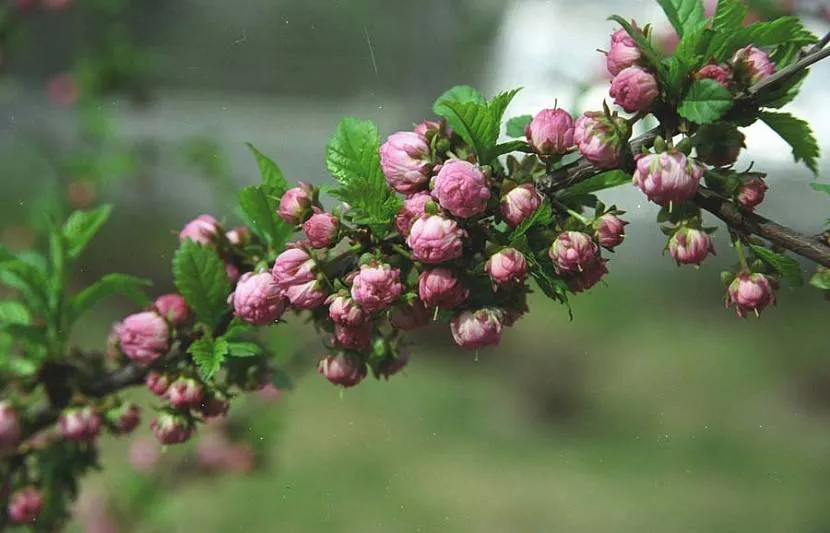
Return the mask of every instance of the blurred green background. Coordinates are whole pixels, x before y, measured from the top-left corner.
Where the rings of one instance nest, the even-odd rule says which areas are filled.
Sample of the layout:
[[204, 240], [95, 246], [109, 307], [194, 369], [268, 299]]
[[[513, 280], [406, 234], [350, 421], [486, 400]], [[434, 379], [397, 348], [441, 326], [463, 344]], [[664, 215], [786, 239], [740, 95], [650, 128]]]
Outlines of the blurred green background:
[[[715, 244], [719, 254], [699, 270], [676, 268], [661, 252], [664, 240], [653, 221], [655, 211], [627, 186], [607, 196], [629, 212], [628, 241], [612, 259], [606, 284], [573, 299], [573, 322], [564, 307], [534, 297], [530, 314], [506, 333], [501, 347], [476, 354], [458, 351], [441, 327], [419, 333], [411, 365], [388, 383], [371, 380], [342, 392], [312, 372], [323, 348], [300, 319], [275, 329], [273, 337], [297, 384], [271, 401], [253, 395], [236, 403], [226, 428], [203, 427], [201, 438], [181, 448], [143, 450], [152, 467], [137, 468], [134, 448], [150, 435], [146, 422], [137, 436], [104, 442], [104, 471], [88, 480], [74, 532], [502, 532], [508, 531], [643, 532], [824, 532], [830, 529], [830, 364], [826, 325], [829, 305], [814, 290], [785, 288], [761, 320], [740, 320], [723, 307], [719, 271], [735, 261], [722, 230]], [[324, 183], [323, 146], [341, 115], [354, 114], [377, 121], [385, 134], [427, 117], [432, 98], [451, 85], [468, 82], [490, 92], [522, 85], [526, 90], [508, 114], [530, 112], [555, 100], [569, 108], [597, 107], [607, 86], [599, 53], [612, 27], [603, 18], [613, 12], [660, 21], [653, 1], [585, 1], [578, 10], [561, 1], [427, 0], [414, 4], [376, 0], [318, 2], [241, 0], [235, 2], [76, 0], [63, 9], [30, 8], [1, 19], [3, 73], [0, 79], [0, 240], [14, 250], [38, 245], [44, 216], [107, 200], [117, 205], [113, 219], [94, 242], [74, 283], [79, 287], [111, 270], [151, 278], [158, 293], [171, 291], [168, 267], [180, 225], [201, 212], [213, 212], [233, 224], [234, 190], [255, 180], [256, 167], [242, 143], [249, 140], [279, 162], [291, 179]], [[809, 173], [792, 165], [784, 144], [752, 130], [746, 157], [770, 173], [771, 190], [761, 212], [814, 234], [830, 212], [830, 202], [808, 188]], [[825, 149], [830, 143], [830, 116], [813, 102], [826, 99], [827, 67], [816, 67], [794, 112], [810, 118]], [[256, 456], [255, 467], [204, 469], [205, 444], [221, 431]], [[78, 345], [100, 349], [112, 322], [134, 310], [126, 304], [98, 308], [78, 330]], [[800, 13], [816, 33], [829, 29], [810, 7]], [[136, 390], [135, 397], [152, 406], [147, 394]]]

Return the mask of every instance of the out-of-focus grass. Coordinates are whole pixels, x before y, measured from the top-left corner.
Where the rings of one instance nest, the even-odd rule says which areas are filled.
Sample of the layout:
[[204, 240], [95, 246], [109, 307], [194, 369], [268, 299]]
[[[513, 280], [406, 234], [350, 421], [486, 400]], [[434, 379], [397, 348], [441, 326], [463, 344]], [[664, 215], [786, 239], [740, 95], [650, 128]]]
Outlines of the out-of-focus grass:
[[[569, 323], [564, 309], [534, 300], [533, 312], [506, 334], [504, 346], [472, 356], [435, 341], [416, 353], [405, 375], [385, 383], [371, 380], [343, 393], [312, 374], [250, 430], [271, 450], [266, 468], [250, 476], [213, 478], [180, 488], [154, 502], [134, 532], [342, 532], [475, 531], [684, 532], [827, 531], [830, 519], [825, 497], [830, 484], [830, 424], [821, 390], [829, 364], [822, 322], [827, 310], [815, 299], [784, 290], [781, 297], [791, 300], [758, 321], [739, 321], [717, 305], [720, 287], [706, 286], [697, 295], [673, 294], [671, 282], [655, 282], [662, 292], [619, 281], [575, 300], [576, 321]], [[121, 443], [108, 446], [106, 484], [113, 488], [129, 486], [137, 475], [126, 469]], [[439, 338], [437, 329], [424, 335], [423, 342]]]

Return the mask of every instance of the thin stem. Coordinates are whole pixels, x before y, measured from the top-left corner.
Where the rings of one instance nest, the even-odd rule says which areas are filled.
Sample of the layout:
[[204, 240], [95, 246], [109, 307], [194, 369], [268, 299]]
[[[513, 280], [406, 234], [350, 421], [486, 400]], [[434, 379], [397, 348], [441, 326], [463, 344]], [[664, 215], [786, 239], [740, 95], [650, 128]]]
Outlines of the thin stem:
[[743, 244], [740, 238], [736, 237], [733, 242], [741, 267], [743, 272], [748, 272], [750, 271], [745, 252]]
[[394, 251], [410, 260], [412, 260], [412, 258], [411, 253], [398, 244], [392, 244], [391, 247]]

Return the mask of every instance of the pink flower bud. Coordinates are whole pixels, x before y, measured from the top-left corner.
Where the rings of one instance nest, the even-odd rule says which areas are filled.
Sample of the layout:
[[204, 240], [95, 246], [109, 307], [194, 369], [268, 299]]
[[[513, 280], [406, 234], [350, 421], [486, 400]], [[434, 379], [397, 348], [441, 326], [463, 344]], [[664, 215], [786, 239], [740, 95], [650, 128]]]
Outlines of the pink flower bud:
[[366, 364], [356, 358], [341, 353], [334, 356], [330, 355], [321, 360], [318, 366], [318, 372], [333, 384], [345, 387], [351, 387], [357, 384], [367, 375]]
[[16, 411], [8, 401], [0, 401], [0, 451], [13, 447], [18, 443], [20, 436], [20, 423], [18, 415]]
[[532, 183], [526, 183], [513, 188], [502, 197], [499, 207], [502, 216], [510, 227], [516, 227], [522, 223], [527, 218], [535, 213], [542, 203], [542, 195], [537, 191]]
[[419, 278], [418, 290], [421, 301], [428, 307], [439, 307], [445, 309], [452, 309], [465, 301], [469, 295], [469, 291], [452, 270], [440, 267], [422, 272]]
[[231, 284], [237, 283], [239, 279], [241, 274], [239, 268], [231, 262], [226, 261], [224, 265], [227, 278]]
[[601, 168], [612, 168], [618, 165], [622, 144], [627, 140], [627, 136], [621, 135], [613, 121], [600, 112], [586, 112], [575, 122], [574, 139], [578, 146], [580, 153], [591, 163]]
[[697, 192], [700, 180], [703, 174], [703, 168], [696, 162], [677, 149], [661, 153], [640, 155], [636, 156], [636, 170], [633, 176], [633, 181], [646, 195], [648, 199], [660, 205], [665, 205], [671, 203], [681, 203], [691, 199]]
[[400, 279], [400, 270], [386, 264], [378, 265], [363, 265], [353, 281], [351, 292], [352, 298], [365, 310], [370, 313], [387, 308], [401, 296], [403, 289]]
[[359, 350], [365, 350], [370, 347], [374, 329], [372, 322], [367, 322], [358, 326], [351, 327], [343, 326], [339, 324], [335, 325], [335, 332], [334, 339], [343, 349]]
[[333, 295], [328, 298], [329, 308], [329, 316], [334, 323], [348, 327], [355, 327], [363, 324], [368, 321], [369, 317], [367, 313], [350, 297], [341, 295]]
[[213, 217], [209, 215], [202, 215], [186, 224], [179, 234], [179, 239], [183, 242], [189, 239], [204, 246], [211, 246], [215, 244], [221, 232], [221, 227], [218, 221]]
[[235, 247], [243, 247], [251, 243], [252, 237], [250, 229], [245, 226], [239, 226], [227, 232], [226, 233], [226, 238], [231, 245]]
[[478, 166], [466, 161], [453, 159], [446, 162], [436, 176], [432, 193], [442, 207], [455, 216], [461, 218], [468, 218], [482, 213], [486, 210], [490, 192], [485, 175]]
[[608, 250], [612, 250], [623, 242], [625, 235], [625, 231], [624, 226], [629, 224], [611, 213], [606, 213], [600, 217], [596, 229], [595, 235], [600, 245]]
[[606, 66], [611, 75], [615, 76], [626, 68], [636, 65], [641, 57], [641, 53], [634, 40], [624, 29], [617, 29], [611, 36], [611, 45], [610, 49], [606, 54]]
[[248, 323], [258, 325], [267, 325], [272, 324], [282, 316], [286, 306], [283, 294], [271, 273], [266, 272], [255, 274], [249, 272], [241, 277], [234, 292], [230, 295], [234, 309], [234, 314]]
[[141, 417], [141, 412], [139, 406], [131, 402], [127, 402], [117, 408], [107, 411], [106, 416], [110, 425], [115, 432], [123, 435], [131, 432], [139, 425]]
[[463, 251], [463, 240], [466, 236], [466, 232], [458, 226], [455, 221], [439, 215], [424, 215], [416, 220], [412, 226], [407, 242], [408, 247], [413, 250], [413, 258], [422, 262], [435, 264], [461, 258]]
[[297, 225], [303, 223], [310, 214], [316, 193], [314, 187], [308, 184], [300, 183], [298, 187], [292, 188], [286, 191], [281, 198], [278, 210], [279, 217], [288, 224]]
[[608, 271], [606, 265], [606, 260], [602, 259], [588, 266], [580, 272], [574, 272], [569, 274], [565, 279], [570, 290], [574, 293], [580, 293], [589, 289], [596, 285]]
[[692, 228], [681, 227], [669, 238], [668, 247], [670, 253], [678, 265], [685, 264], [692, 264], [699, 265], [710, 253], [715, 255], [714, 247], [709, 235], [704, 231]]
[[550, 247], [549, 254], [558, 272], [580, 272], [592, 266], [600, 260], [599, 251], [597, 246], [590, 236], [581, 232], [569, 231], [561, 234]]
[[544, 109], [535, 116], [526, 128], [526, 136], [531, 147], [538, 153], [544, 155], [551, 155], [564, 154], [574, 146], [573, 136], [574, 132], [574, 121], [570, 114], [562, 109]]
[[60, 435], [65, 439], [75, 441], [91, 441], [97, 437], [100, 429], [101, 421], [98, 411], [95, 407], [89, 406], [81, 408], [76, 408], [64, 410], [59, 417], [59, 427]]
[[695, 74], [695, 78], [700, 79], [712, 79], [729, 90], [733, 82], [733, 72], [730, 66], [725, 64], [708, 64], [703, 67]]
[[150, 372], [145, 379], [145, 384], [150, 391], [157, 396], [162, 397], [167, 392], [170, 385], [170, 380], [167, 375], [156, 372]]
[[172, 383], [168, 391], [168, 397], [171, 405], [177, 409], [183, 410], [197, 408], [199, 407], [204, 396], [204, 386], [195, 380], [190, 378], [181, 377]]
[[53, 104], [64, 107], [69, 107], [76, 103], [80, 94], [80, 89], [78, 83], [73, 75], [69, 73], [62, 73], [55, 76], [49, 80], [47, 88], [49, 97]]
[[289, 300], [292, 306], [298, 309], [309, 310], [313, 310], [322, 305], [328, 296], [322, 283], [318, 280], [314, 279], [305, 283], [290, 286], [285, 290], [285, 295]]
[[403, 194], [410, 194], [426, 188], [429, 181], [431, 169], [430, 149], [427, 139], [421, 134], [414, 132], [398, 132], [389, 136], [387, 140], [380, 148], [380, 162], [382, 170], [391, 188]]
[[420, 301], [415, 301], [410, 304], [400, 304], [394, 307], [391, 311], [389, 320], [394, 327], [403, 331], [412, 331], [425, 326], [429, 323], [431, 317], [429, 312]]
[[400, 372], [408, 364], [411, 354], [410, 350], [407, 348], [400, 348], [397, 356], [391, 355], [386, 357], [379, 362], [376, 368], [378, 376], [386, 379], [387, 380], [392, 376]]
[[184, 417], [170, 413], [162, 412], [156, 419], [151, 422], [151, 428], [157, 440], [164, 445], [169, 445], [182, 443], [187, 441], [191, 437], [193, 430], [193, 426]]
[[771, 303], [774, 303], [775, 299], [772, 285], [768, 277], [760, 273], [744, 273], [739, 274], [731, 283], [728, 288], [727, 299], [727, 306], [734, 304], [739, 317], [745, 317], [747, 312], [753, 312], [757, 315]]
[[415, 126], [414, 132], [424, 137], [429, 142], [437, 135], [449, 136], [450, 134], [449, 128], [444, 127], [441, 122], [433, 121], [424, 121]]
[[187, 321], [189, 313], [189, 309], [183, 296], [176, 294], [167, 294], [159, 297], [155, 300], [154, 305], [155, 310], [175, 328], [181, 326]]
[[150, 439], [146, 438], [140, 438], [131, 443], [128, 452], [128, 460], [134, 471], [141, 473], [147, 473], [151, 472], [157, 463], [160, 457], [160, 452], [157, 443]]
[[330, 213], [323, 212], [312, 215], [303, 225], [303, 230], [308, 238], [311, 246], [315, 248], [325, 248], [330, 247], [335, 244], [339, 229], [339, 219]]
[[503, 314], [499, 309], [486, 308], [475, 311], [463, 311], [451, 320], [451, 331], [456, 344], [466, 349], [473, 350], [492, 345], [497, 345], [501, 340]]
[[156, 312], [148, 311], [127, 316], [117, 327], [117, 331], [121, 350], [130, 359], [140, 365], [147, 366], [166, 353], [169, 347], [169, 327], [166, 321]]
[[405, 200], [403, 206], [397, 215], [395, 220], [396, 226], [401, 236], [407, 237], [413, 224], [416, 219], [425, 214], [426, 204], [432, 200], [430, 192], [422, 191], [409, 196]]
[[211, 393], [203, 398], [199, 405], [199, 410], [207, 419], [213, 419], [225, 416], [228, 412], [230, 407], [230, 403], [227, 398], [217, 393]]
[[749, 85], [753, 85], [775, 73], [775, 65], [770, 59], [766, 52], [752, 45], [748, 45], [735, 53], [732, 59], [732, 64], [738, 79]]
[[495, 285], [500, 286], [514, 285], [523, 283], [527, 275], [527, 263], [524, 255], [519, 251], [513, 248], [505, 248], [491, 256], [485, 265], [485, 269]]
[[740, 205], [749, 211], [752, 211], [764, 201], [766, 192], [768, 187], [764, 181], [765, 174], [754, 173], [747, 176], [738, 191], [737, 200]]
[[649, 111], [652, 105], [659, 94], [659, 88], [656, 78], [649, 72], [639, 67], [633, 66], [624, 69], [613, 78], [609, 93], [617, 105], [621, 106], [627, 113], [644, 112]]
[[29, 486], [17, 491], [10, 497], [7, 510], [9, 519], [14, 523], [19, 524], [23, 524], [36, 522], [42, 510], [43, 499], [40, 491], [36, 487]]
[[305, 283], [315, 279], [315, 262], [303, 248], [290, 248], [281, 253], [276, 259], [272, 271], [272, 276], [282, 291], [286, 291], [290, 286]]

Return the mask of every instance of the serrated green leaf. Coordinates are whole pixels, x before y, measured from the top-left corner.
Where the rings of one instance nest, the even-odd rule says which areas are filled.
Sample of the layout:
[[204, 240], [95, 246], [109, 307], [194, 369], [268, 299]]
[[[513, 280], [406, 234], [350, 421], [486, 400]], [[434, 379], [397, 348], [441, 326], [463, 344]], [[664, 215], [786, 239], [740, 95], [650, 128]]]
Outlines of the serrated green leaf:
[[227, 297], [230, 289], [225, 270], [224, 264], [213, 248], [202, 246], [188, 239], [180, 247], [175, 254], [173, 260], [173, 272], [175, 284], [179, 292], [185, 299], [198, 318], [209, 325], [215, 325], [227, 310]]
[[545, 198], [540, 206], [532, 215], [528, 217], [514, 229], [510, 236], [510, 241], [515, 242], [522, 237], [533, 227], [539, 225], [541, 226], [549, 224], [553, 221], [554, 217], [553, 210], [548, 200]]
[[523, 89], [519, 88], [508, 91], [499, 93], [489, 102], [488, 107], [491, 115], [492, 125], [489, 133], [492, 138], [492, 142], [495, 143], [499, 137], [501, 124], [506, 110], [513, 98]]
[[802, 46], [817, 42], [816, 36], [806, 29], [803, 24], [797, 17], [785, 16], [769, 21], [757, 22], [732, 32], [729, 37], [716, 49], [712, 50], [712, 55], [718, 60], [727, 60], [739, 49], [751, 44], [757, 47], [770, 47], [782, 44]]
[[31, 315], [28, 309], [20, 302], [13, 300], [0, 301], [0, 327], [6, 324], [27, 325], [31, 325]]
[[811, 278], [809, 282], [811, 286], [818, 288], [818, 289], [827, 291], [830, 290], [830, 269], [818, 269], [815, 273]]
[[506, 132], [508, 136], [517, 138], [526, 136], [525, 130], [532, 120], [534, 116], [530, 115], [523, 115], [514, 117], [508, 120], [506, 126]]
[[553, 269], [552, 265], [548, 266], [544, 263], [539, 261], [531, 254], [525, 256], [529, 266], [529, 271], [539, 287], [546, 296], [566, 305], [572, 318], [572, 311], [568, 299], [568, 288], [566, 283], [561, 279], [557, 277]]
[[188, 350], [197, 365], [201, 378], [207, 381], [211, 380], [221, 367], [229, 350], [228, 342], [223, 338], [213, 339], [206, 337], [202, 337], [191, 344]]
[[793, 101], [797, 96], [806, 77], [809, 73], [809, 70], [803, 70], [785, 79], [782, 84], [777, 84], [758, 93], [756, 99], [761, 107], [778, 109]]
[[279, 239], [279, 235], [277, 227], [277, 216], [275, 211], [270, 206], [264, 190], [259, 186], [249, 186], [242, 189], [239, 193], [239, 205], [242, 211], [246, 224], [250, 226], [252, 230], [264, 240], [273, 248]]
[[263, 354], [263, 349], [257, 344], [252, 342], [234, 341], [232, 342], [228, 342], [228, 355], [231, 357], [255, 357]]
[[351, 206], [350, 213], [356, 223], [374, 226], [385, 226], [391, 223], [403, 203], [388, 186], [380, 166], [379, 152], [380, 142], [378, 130], [372, 122], [349, 117], [342, 120], [327, 147], [326, 156], [326, 165], [329, 171], [338, 181], [340, 185], [330, 193]]
[[739, 0], [719, 0], [716, 9], [712, 22], [712, 29], [717, 32], [731, 32], [740, 29], [743, 25], [743, 21], [746, 17], [748, 10], [747, 6]]
[[617, 169], [603, 172], [570, 187], [561, 193], [561, 197], [564, 199], [588, 194], [622, 185], [631, 183], [632, 176], [621, 170]]
[[669, 21], [675, 29], [677, 33], [681, 37], [697, 26], [706, 19], [702, 2], [701, 0], [657, 0], [658, 4], [661, 6]]
[[[798, 43], [782, 43], [776, 47], [772, 54], [770, 54], [770, 58], [776, 66], [778, 70], [782, 69], [794, 63], [800, 59], [803, 48], [803, 45]], [[805, 74], [809, 71], [805, 69], [798, 74]]]
[[260, 151], [251, 143], [246, 143], [246, 145], [252, 152], [256, 160], [261, 175], [263, 192], [267, 195], [276, 198], [280, 198], [289, 187], [283, 172], [279, 165]]
[[795, 162], [802, 161], [816, 175], [818, 175], [818, 161], [820, 154], [819, 146], [808, 123], [788, 113], [782, 113], [765, 111], [760, 113], [760, 119], [779, 135], [787, 143], [791, 146]]
[[496, 157], [513, 152], [519, 151], [522, 152], [529, 152], [530, 150], [528, 145], [525, 141], [519, 140], [515, 140], [499, 144], [496, 145], [493, 149], [493, 156]]
[[28, 263], [18, 259], [13, 259], [8, 261], [0, 262], [0, 284], [1, 284], [20, 290], [24, 297], [32, 308], [38, 311], [45, 311], [48, 307], [48, 282], [46, 276], [43, 271]]
[[486, 103], [486, 99], [473, 87], [465, 85], [461, 85], [452, 87], [437, 98], [433, 105], [433, 111], [436, 115], [440, 115], [439, 108], [441, 103], [445, 101], [451, 101], [461, 103], [471, 103], [482, 104]]
[[104, 276], [89, 286], [80, 291], [69, 300], [68, 307], [69, 321], [71, 323], [77, 320], [87, 311], [102, 300], [118, 295], [122, 295], [135, 303], [140, 307], [147, 307], [150, 301], [144, 290], [152, 285], [151, 281], [127, 275], [114, 273]]
[[786, 281], [794, 286], [800, 286], [804, 283], [800, 265], [796, 260], [788, 256], [774, 252], [762, 246], [754, 245], [750, 245], [750, 247], [758, 258], [775, 270]]
[[68, 254], [70, 258], [77, 258], [84, 250], [90, 241], [106, 222], [110, 216], [112, 209], [111, 205], [106, 204], [90, 210], [81, 210], [73, 212], [69, 217], [65, 223], [62, 230], [63, 235], [66, 240]]
[[830, 195], [830, 184], [810, 183], [810, 187], [815, 190]]
[[729, 90], [722, 86], [714, 80], [708, 79], [698, 79], [692, 85], [678, 108], [678, 113], [686, 119], [699, 124], [711, 123], [717, 120], [733, 106], [733, 97]]

